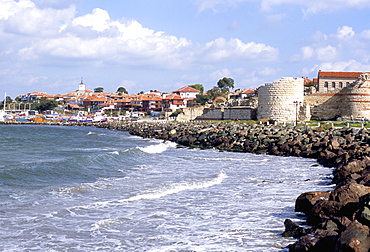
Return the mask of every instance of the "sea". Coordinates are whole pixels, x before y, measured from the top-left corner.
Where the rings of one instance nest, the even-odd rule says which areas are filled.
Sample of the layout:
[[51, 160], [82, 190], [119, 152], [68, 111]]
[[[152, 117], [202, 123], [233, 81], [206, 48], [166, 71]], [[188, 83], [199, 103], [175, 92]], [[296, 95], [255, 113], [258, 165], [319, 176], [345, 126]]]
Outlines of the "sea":
[[180, 146], [172, 142], [137, 137], [125, 132], [92, 127], [31, 125], [0, 125], [0, 251], [169, 251], [173, 252], [208, 251], [287, 251], [283, 248], [296, 241], [292, 238], [285, 238], [280, 235], [284, 230], [284, 220], [288, 218], [302, 224], [305, 216], [294, 212], [295, 199], [304, 191], [327, 191], [332, 189], [330, 182], [332, 170], [317, 164], [314, 160], [292, 157], [282, 157], [244, 153], [224, 152], [213, 149], [204, 150]]

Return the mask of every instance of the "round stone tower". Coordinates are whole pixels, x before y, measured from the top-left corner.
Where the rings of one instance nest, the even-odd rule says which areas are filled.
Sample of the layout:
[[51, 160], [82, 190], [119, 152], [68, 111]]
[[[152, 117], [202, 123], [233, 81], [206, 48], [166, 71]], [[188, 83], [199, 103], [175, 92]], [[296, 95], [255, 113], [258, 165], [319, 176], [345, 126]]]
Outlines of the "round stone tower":
[[354, 84], [354, 85], [349, 88], [343, 89], [342, 95], [343, 99], [342, 108], [342, 116], [353, 119], [361, 119], [370, 120], [370, 73], [362, 73], [359, 78]]
[[258, 107], [257, 116], [258, 120], [265, 119], [271, 119], [277, 122], [295, 122], [296, 120], [300, 120], [299, 116], [302, 105], [303, 107], [304, 93], [304, 78], [299, 78], [285, 77], [276, 82], [266, 84], [258, 89]]

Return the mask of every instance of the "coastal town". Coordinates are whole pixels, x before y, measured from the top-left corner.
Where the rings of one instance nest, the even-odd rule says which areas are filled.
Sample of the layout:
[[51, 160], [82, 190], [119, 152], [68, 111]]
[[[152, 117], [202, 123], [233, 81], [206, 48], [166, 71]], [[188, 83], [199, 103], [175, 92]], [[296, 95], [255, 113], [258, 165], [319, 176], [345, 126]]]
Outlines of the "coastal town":
[[[88, 121], [98, 122], [110, 120], [168, 119], [176, 119], [180, 121], [197, 120], [269, 120], [280, 123], [294, 123], [312, 120], [337, 120], [341, 121], [356, 120], [368, 120], [370, 116], [370, 92], [370, 74], [361, 72], [333, 72], [319, 71], [317, 77], [311, 80], [303, 77], [299, 78], [285, 77], [271, 83], [265, 84], [255, 89], [234, 89], [233, 79], [225, 77], [219, 81], [217, 86], [205, 93], [201, 84], [185, 86], [168, 93], [155, 90], [129, 95], [124, 87], [119, 87], [116, 93], [105, 93], [103, 88], [96, 88], [92, 91], [87, 89], [82, 77], [77, 90], [63, 95], [59, 94], [53, 95], [35, 91], [20, 95], [14, 100], [4, 99], [2, 120], [29, 120], [38, 121], [49, 120]], [[36, 110], [31, 107], [42, 102], [53, 102], [49, 108]]]

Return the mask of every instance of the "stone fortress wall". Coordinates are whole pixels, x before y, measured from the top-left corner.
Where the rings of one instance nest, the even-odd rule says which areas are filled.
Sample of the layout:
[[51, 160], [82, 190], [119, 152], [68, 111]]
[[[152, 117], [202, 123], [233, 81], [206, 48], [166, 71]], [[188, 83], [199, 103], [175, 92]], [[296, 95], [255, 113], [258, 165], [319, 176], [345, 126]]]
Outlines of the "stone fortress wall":
[[265, 119], [269, 119], [273, 120], [277, 122], [295, 122], [297, 114], [300, 120], [302, 120], [302, 111], [304, 99], [304, 78], [299, 78], [285, 77], [277, 81], [270, 83], [264, 85], [259, 88], [258, 93], [258, 100], [257, 119], [260, 120]]
[[346, 120], [370, 120], [370, 73], [362, 73], [356, 82], [350, 84], [350, 86], [334, 90], [324, 93], [319, 92], [305, 97], [305, 104], [311, 108], [312, 119], [327, 120], [339, 119]]

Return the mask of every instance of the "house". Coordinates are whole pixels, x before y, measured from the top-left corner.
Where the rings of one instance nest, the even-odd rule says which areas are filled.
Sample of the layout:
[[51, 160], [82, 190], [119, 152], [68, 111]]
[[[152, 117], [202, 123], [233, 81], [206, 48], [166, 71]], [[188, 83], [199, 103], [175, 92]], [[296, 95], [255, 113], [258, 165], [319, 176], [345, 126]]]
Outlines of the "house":
[[186, 106], [186, 105], [184, 101], [185, 99], [181, 97], [177, 94], [173, 93], [168, 95], [164, 98], [163, 97], [162, 106], [164, 112], [173, 112], [177, 110], [178, 109], [185, 108]]
[[22, 95], [20, 99], [23, 103], [24, 101], [29, 102], [36, 102], [42, 99], [54, 100], [54, 96], [53, 95], [49, 95], [45, 93], [34, 91], [32, 92], [30, 92], [25, 95]]
[[159, 113], [162, 109], [162, 99], [160, 96], [156, 95], [148, 95], [142, 97], [142, 110], [146, 112], [159, 111]]
[[317, 84], [318, 82], [318, 92], [323, 93], [327, 93], [328, 91], [332, 91], [344, 88], [349, 86], [355, 82], [359, 77], [362, 73], [363, 72], [331, 72], [321, 71], [321, 69], [318, 73]]
[[106, 97], [96, 96], [89, 96], [89, 97], [84, 99], [83, 102], [84, 107], [87, 108], [92, 109], [94, 110], [99, 109], [99, 105], [100, 105], [109, 101], [110, 100]]
[[181, 98], [186, 99], [196, 99], [196, 95], [200, 93], [200, 91], [191, 87], [187, 86], [185, 87], [183, 87], [177, 90], [172, 92], [173, 93], [179, 95]]
[[132, 99], [127, 98], [123, 98], [115, 101], [115, 105], [116, 109], [127, 110], [132, 110], [133, 108], [132, 104], [131, 103]]

